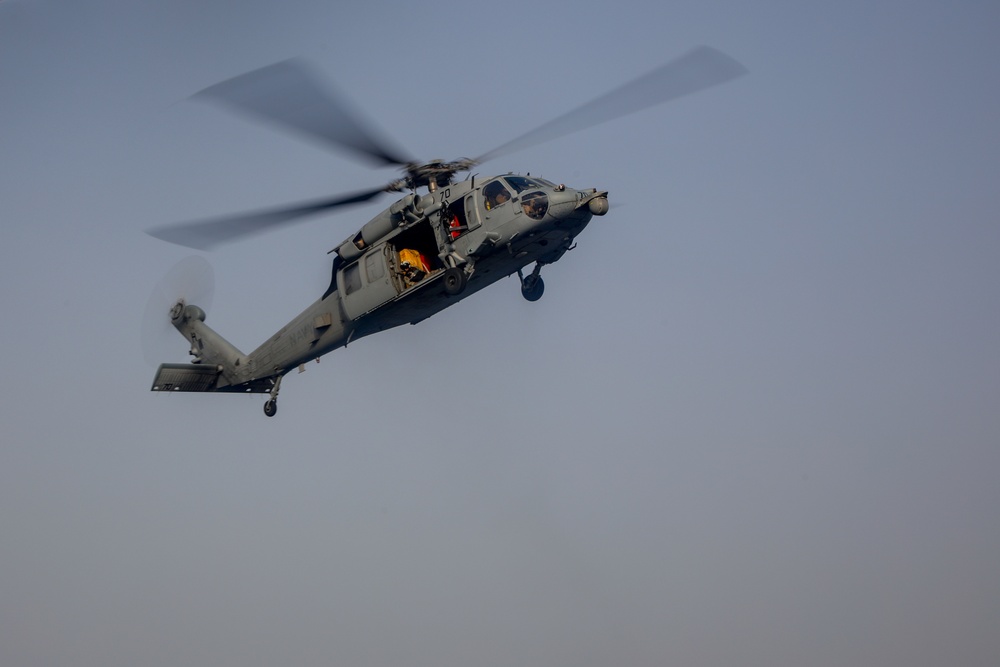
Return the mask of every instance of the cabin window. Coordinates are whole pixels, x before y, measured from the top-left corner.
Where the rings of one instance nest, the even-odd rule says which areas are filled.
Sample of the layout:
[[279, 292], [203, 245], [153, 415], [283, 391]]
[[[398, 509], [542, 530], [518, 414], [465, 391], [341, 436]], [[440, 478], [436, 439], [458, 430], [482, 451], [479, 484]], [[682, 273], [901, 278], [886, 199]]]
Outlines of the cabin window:
[[385, 273], [385, 264], [382, 252], [372, 252], [367, 256], [365, 261], [366, 267], [366, 271], [368, 282], [373, 282], [384, 277]]
[[348, 295], [360, 289], [361, 285], [360, 267], [359, 263], [355, 263], [344, 270], [344, 275], [345, 295]]

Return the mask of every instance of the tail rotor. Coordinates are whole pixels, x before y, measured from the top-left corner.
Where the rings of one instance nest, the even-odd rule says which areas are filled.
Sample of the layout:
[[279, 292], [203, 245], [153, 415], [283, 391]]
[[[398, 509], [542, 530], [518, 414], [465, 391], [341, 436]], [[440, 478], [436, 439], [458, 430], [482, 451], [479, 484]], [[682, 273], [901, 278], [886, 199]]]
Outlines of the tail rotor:
[[168, 357], [176, 355], [178, 350], [177, 333], [171, 323], [173, 312], [182, 310], [186, 305], [196, 305], [205, 310], [210, 309], [214, 288], [214, 272], [208, 261], [200, 256], [189, 256], [174, 265], [153, 289], [147, 301], [142, 323], [141, 340], [145, 360], [151, 367], [156, 367]]

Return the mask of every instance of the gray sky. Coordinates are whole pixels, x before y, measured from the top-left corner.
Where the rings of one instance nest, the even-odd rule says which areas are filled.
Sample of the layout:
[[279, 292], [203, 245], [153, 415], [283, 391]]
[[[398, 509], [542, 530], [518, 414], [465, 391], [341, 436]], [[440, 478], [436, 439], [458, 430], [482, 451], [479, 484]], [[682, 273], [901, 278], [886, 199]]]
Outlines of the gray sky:
[[[919, 666], [1000, 664], [1000, 484], [1000, 219], [1000, 42], [1000, 4], [985, 2], [748, 2], [472, 3], [193, 2], [4, 0], [0, 5], [0, 335], [7, 372], [0, 393], [0, 664], [21, 666], [248, 665], [593, 665]], [[423, 323], [361, 340], [284, 382], [279, 416], [265, 419], [259, 397], [154, 395], [139, 339], [149, 292], [187, 251], [144, 235], [154, 225], [368, 188], [395, 178], [186, 97], [210, 84], [291, 56], [307, 57], [412, 154], [427, 159], [477, 155], [700, 44], [727, 51], [752, 72], [734, 83], [484, 164], [481, 174], [529, 171], [575, 187], [608, 189], [614, 209], [587, 229], [576, 250], [545, 271], [546, 295], [532, 305], [509, 279]], [[254, 348], [326, 289], [330, 250], [391, 199], [207, 253], [218, 282], [207, 322], [243, 350]], [[163, 361], [185, 361], [184, 341], [167, 338]]]

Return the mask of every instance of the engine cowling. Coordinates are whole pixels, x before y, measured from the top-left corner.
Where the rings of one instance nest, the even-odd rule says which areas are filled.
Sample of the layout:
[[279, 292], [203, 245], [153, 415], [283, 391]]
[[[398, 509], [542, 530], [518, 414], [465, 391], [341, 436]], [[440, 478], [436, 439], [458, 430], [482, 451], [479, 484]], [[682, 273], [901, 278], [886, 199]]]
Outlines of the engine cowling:
[[419, 222], [440, 209], [440, 204], [432, 194], [421, 197], [411, 193], [402, 198], [368, 222], [352, 237], [344, 241], [337, 248], [337, 254], [345, 261], [350, 261], [360, 256], [370, 247], [382, 240], [400, 226]]

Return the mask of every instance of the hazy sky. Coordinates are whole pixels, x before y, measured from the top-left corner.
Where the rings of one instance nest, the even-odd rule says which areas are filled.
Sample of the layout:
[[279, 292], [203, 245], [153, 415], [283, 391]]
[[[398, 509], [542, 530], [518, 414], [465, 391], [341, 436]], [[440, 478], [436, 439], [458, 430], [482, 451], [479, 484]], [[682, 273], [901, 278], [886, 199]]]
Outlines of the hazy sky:
[[[1000, 663], [1000, 55], [1000, 3], [859, 2], [494, 2], [0, 1], [0, 331], [5, 371], [0, 396], [0, 664], [15, 666], [480, 665], [643, 666], [994, 666]], [[579, 237], [579, 248], [545, 270], [546, 296], [529, 304], [509, 279], [423, 323], [360, 340], [284, 382], [278, 417], [264, 417], [261, 396], [153, 394], [139, 334], [148, 295], [175, 263], [193, 253], [144, 235], [150, 226], [369, 188], [396, 178], [187, 97], [212, 83], [296, 55], [309, 60], [410, 153], [424, 159], [475, 156], [702, 43], [743, 62], [750, 76], [703, 93], [487, 163], [479, 173], [530, 172], [575, 187], [608, 189], [613, 209]], [[251, 350], [322, 293], [329, 278], [329, 250], [389, 203], [389, 199], [207, 253], [218, 282], [207, 322], [243, 350]], [[162, 361], [186, 361], [186, 344], [178, 334], [162, 342]]]

